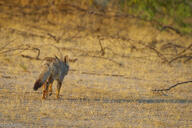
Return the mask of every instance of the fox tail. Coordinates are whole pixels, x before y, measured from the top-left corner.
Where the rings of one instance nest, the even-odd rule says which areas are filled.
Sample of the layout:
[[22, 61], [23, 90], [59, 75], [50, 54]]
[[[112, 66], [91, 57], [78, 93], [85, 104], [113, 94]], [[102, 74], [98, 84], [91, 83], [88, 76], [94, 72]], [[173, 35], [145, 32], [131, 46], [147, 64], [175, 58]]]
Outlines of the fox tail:
[[46, 67], [41, 73], [39, 77], [36, 81], [33, 88], [35, 91], [39, 89], [37, 88], [40, 88], [47, 80], [50, 76], [51, 75], [51, 71], [50, 71], [49, 67]]

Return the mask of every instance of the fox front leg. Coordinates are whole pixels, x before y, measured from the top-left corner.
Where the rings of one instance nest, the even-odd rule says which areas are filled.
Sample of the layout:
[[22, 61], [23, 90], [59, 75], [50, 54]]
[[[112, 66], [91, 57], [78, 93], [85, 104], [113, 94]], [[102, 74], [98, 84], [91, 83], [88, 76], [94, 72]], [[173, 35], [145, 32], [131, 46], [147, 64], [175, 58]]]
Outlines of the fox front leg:
[[46, 99], [48, 91], [47, 86], [46, 84], [43, 84], [43, 90], [42, 99]]
[[52, 94], [52, 89], [53, 81], [54, 81], [52, 77], [50, 77], [48, 81], [49, 85], [47, 86], [49, 86], [48, 93], [49, 91], [49, 96], [53, 95]]
[[50, 83], [49, 88], [49, 96], [53, 95], [52, 94], [52, 87], [53, 83]]
[[59, 99], [60, 91], [62, 84], [62, 82], [58, 81], [57, 85], [56, 98]]

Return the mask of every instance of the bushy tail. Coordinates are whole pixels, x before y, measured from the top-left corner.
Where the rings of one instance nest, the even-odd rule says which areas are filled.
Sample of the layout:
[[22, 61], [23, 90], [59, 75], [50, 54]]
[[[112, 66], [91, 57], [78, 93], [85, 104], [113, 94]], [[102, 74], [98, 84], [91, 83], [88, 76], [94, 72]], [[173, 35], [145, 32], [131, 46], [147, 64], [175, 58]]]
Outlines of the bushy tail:
[[35, 91], [39, 89], [37, 88], [40, 88], [44, 83], [40, 81], [42, 80], [39, 79], [37, 80], [36, 81], [33, 88]]
[[45, 67], [41, 73], [39, 77], [36, 81], [33, 88], [35, 91], [39, 89], [37, 88], [40, 88], [46, 81], [50, 76], [51, 75], [51, 71], [50, 71], [49, 67]]

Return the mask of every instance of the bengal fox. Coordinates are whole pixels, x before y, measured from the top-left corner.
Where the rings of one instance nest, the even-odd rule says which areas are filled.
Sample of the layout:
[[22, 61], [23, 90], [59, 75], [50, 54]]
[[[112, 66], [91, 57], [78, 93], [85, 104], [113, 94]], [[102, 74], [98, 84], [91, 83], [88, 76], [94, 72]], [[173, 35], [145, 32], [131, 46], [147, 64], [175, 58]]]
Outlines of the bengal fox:
[[58, 100], [60, 92], [60, 91], [62, 84], [62, 82], [64, 78], [68, 73], [69, 67], [68, 60], [69, 62], [68, 56], [65, 56], [63, 60], [55, 56], [55, 58], [53, 57], [48, 57], [44, 59], [45, 61], [44, 65], [43, 63], [43, 68], [38, 79], [36, 81], [33, 88], [35, 91], [42, 86], [43, 86], [43, 92], [42, 99], [46, 99], [49, 92], [49, 96], [53, 95], [52, 94], [52, 85], [55, 79], [57, 82], [57, 86], [56, 97]]

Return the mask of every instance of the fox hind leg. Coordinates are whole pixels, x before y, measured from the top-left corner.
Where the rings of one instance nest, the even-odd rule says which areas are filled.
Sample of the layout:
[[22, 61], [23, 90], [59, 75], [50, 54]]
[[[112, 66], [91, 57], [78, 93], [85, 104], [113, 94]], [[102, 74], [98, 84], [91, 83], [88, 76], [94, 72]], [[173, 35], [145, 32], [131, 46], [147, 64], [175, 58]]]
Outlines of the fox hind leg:
[[62, 84], [63, 83], [59, 81], [58, 80], [57, 85], [56, 98], [59, 99], [60, 91]]

